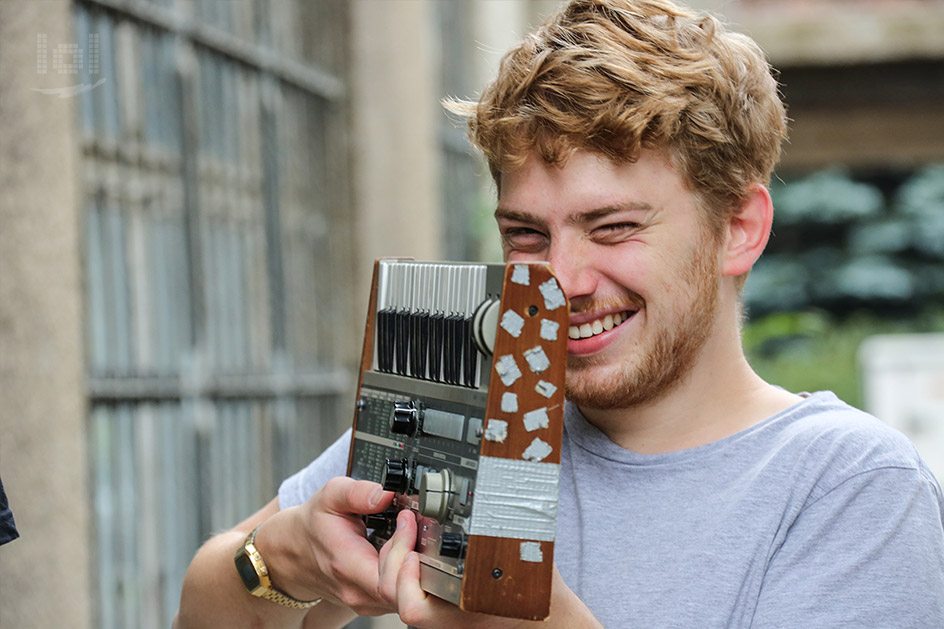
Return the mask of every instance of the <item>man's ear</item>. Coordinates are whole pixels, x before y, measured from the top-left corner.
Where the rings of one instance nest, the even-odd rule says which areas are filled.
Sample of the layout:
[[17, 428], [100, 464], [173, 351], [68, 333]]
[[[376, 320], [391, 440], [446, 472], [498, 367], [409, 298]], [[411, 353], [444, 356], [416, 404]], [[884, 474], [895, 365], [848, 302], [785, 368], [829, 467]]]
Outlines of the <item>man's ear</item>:
[[726, 227], [722, 275], [727, 276], [739, 276], [748, 272], [764, 250], [769, 238], [773, 217], [773, 207], [769, 192], [765, 186], [758, 184], [752, 184], [747, 198], [738, 212], [730, 218]]

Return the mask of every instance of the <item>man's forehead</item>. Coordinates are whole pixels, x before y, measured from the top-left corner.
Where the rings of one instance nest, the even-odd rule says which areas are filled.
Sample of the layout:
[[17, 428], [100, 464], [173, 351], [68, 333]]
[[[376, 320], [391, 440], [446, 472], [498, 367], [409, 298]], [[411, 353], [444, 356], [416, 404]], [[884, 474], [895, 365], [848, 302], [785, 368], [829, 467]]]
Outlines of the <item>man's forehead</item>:
[[685, 188], [681, 176], [664, 152], [656, 150], [643, 150], [634, 160], [618, 161], [597, 153], [577, 150], [562, 163], [549, 163], [532, 153], [520, 166], [502, 173], [498, 194], [498, 214], [505, 211], [532, 212], [537, 208], [544, 214], [547, 207], [563, 206], [569, 212], [576, 212], [594, 218], [589, 213], [606, 214], [616, 211], [647, 210], [663, 205], [666, 194], [675, 189]]

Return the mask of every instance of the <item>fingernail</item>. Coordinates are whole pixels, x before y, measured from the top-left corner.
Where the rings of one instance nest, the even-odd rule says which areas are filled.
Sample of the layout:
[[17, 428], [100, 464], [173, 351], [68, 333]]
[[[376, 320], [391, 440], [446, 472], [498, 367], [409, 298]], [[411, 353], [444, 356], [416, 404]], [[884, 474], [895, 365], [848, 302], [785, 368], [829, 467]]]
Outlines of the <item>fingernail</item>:
[[370, 495], [368, 501], [370, 507], [375, 507], [381, 500], [383, 496], [384, 492], [382, 487], [378, 486]]

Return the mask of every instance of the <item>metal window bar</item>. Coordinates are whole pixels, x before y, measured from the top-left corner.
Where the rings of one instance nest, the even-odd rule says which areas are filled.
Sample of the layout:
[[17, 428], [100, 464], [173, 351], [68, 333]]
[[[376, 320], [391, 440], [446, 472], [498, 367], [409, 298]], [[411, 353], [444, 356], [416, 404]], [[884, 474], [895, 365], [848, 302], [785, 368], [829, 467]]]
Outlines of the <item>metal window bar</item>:
[[[85, 197], [85, 257], [90, 409], [89, 426], [97, 536], [98, 627], [167, 627], [176, 608], [183, 574], [196, 548], [208, 534], [245, 517], [272, 496], [278, 481], [301, 467], [348, 423], [352, 380], [341, 351], [351, 299], [336, 288], [350, 274], [349, 223], [343, 188], [344, 144], [338, 134], [343, 84], [335, 75], [312, 61], [320, 55], [335, 64], [343, 47], [343, 30], [323, 23], [330, 15], [343, 16], [347, 6], [338, 0], [319, 2], [316, 11], [304, 2], [225, 2], [173, 0], [76, 0], [75, 37], [85, 49], [96, 34], [102, 58], [98, 74], [79, 77], [90, 86], [77, 100]], [[335, 39], [313, 36], [296, 16], [300, 10], [322, 18], [315, 26]]]
[[[478, 230], [474, 229], [473, 221], [478, 202], [478, 193], [475, 179], [476, 163], [472, 148], [465, 134], [465, 126], [457, 127], [456, 122], [443, 112], [440, 125], [441, 169], [441, 189], [445, 211], [443, 225], [443, 242], [447, 259], [464, 260], [479, 260]], [[470, 53], [475, 48], [469, 29], [473, 21], [468, 14], [472, 6], [463, 2], [443, 2], [435, 4], [441, 45], [440, 87], [443, 97], [465, 97], [473, 92]]]

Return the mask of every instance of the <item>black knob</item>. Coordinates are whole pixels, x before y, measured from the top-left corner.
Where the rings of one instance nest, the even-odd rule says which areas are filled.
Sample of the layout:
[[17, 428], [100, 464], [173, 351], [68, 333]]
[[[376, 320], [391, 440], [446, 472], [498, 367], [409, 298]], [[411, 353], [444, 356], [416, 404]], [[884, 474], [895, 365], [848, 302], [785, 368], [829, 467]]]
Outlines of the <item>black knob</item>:
[[439, 552], [441, 556], [453, 558], [461, 558], [465, 556], [466, 544], [464, 535], [461, 533], [443, 532], [441, 538]]
[[390, 429], [392, 433], [412, 436], [416, 434], [419, 421], [419, 410], [414, 402], [395, 402], [394, 409], [390, 424]]
[[375, 514], [368, 514], [364, 516], [364, 520], [366, 527], [373, 530], [375, 536], [390, 537], [395, 529], [395, 522], [398, 514], [398, 510], [394, 508], [389, 508], [383, 512]]
[[393, 491], [399, 493], [404, 493], [409, 485], [409, 468], [406, 460], [387, 459], [381, 482], [385, 491]]

